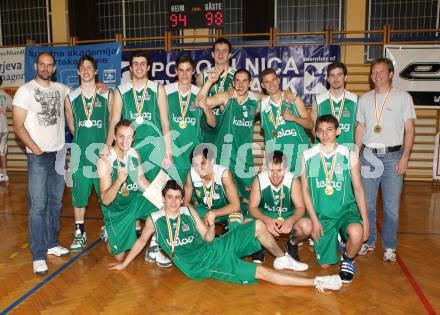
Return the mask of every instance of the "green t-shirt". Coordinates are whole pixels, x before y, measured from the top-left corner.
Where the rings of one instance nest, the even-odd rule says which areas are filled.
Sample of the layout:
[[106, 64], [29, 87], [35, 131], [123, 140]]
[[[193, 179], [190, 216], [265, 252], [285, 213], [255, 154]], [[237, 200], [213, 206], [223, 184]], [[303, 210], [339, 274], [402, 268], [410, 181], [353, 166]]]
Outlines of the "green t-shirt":
[[[109, 118], [109, 110], [108, 105], [110, 90], [103, 93], [97, 92], [95, 98], [93, 94], [90, 97], [82, 96], [80, 87], [68, 95], [73, 117], [74, 129], [73, 141], [71, 155], [71, 165], [86, 165], [95, 167], [99, 157], [99, 153], [103, 146], [107, 137]], [[89, 118], [87, 118], [86, 111], [91, 113]]]
[[[357, 95], [348, 91], [345, 91], [345, 100], [343, 96], [342, 98], [336, 99], [332, 96], [332, 100], [334, 108], [335, 113], [333, 114], [331, 107], [330, 95], [329, 92], [323, 93], [317, 96], [315, 100], [316, 104], [317, 113], [317, 117], [327, 114], [334, 115], [337, 119], [340, 115], [339, 126], [341, 132], [336, 140], [338, 144], [343, 144], [349, 146], [349, 149], [354, 143], [355, 130], [356, 122], [357, 100]], [[341, 113], [340, 111], [341, 107], [343, 102], [344, 105]], [[315, 142], [318, 142], [318, 139], [315, 139]]]
[[262, 213], [267, 216], [276, 219], [281, 215], [282, 218], [286, 219], [292, 216], [295, 211], [295, 207], [291, 199], [291, 191], [294, 179], [294, 175], [290, 172], [286, 172], [283, 180], [279, 187], [274, 187], [271, 182], [269, 176], [268, 171], [264, 171], [258, 175], [259, 186], [260, 190], [260, 201], [259, 208]]
[[333, 154], [327, 156], [323, 155], [328, 172], [330, 175], [331, 165], [335, 157], [334, 168], [334, 172], [331, 184], [333, 192], [330, 196], [325, 193], [327, 185], [325, 172], [321, 158], [321, 144], [317, 144], [304, 152], [304, 156], [306, 176], [314, 209], [318, 217], [337, 218], [341, 216], [347, 208], [350, 208], [355, 202], [355, 198], [353, 192], [351, 179], [350, 158], [350, 150], [345, 146], [339, 144]]

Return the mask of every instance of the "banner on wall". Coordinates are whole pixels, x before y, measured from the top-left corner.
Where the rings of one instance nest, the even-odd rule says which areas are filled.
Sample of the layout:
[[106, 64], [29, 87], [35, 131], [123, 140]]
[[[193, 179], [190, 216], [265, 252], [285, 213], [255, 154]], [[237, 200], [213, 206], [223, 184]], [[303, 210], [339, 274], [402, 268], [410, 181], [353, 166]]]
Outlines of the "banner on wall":
[[25, 83], [24, 76], [24, 65], [25, 47], [16, 47], [14, 48], [0, 48], [0, 75], [3, 81], [1, 88], [15, 87], [19, 87]]
[[[251, 90], [261, 90], [260, 85], [259, 76], [264, 69], [269, 68], [273, 68], [280, 77], [282, 89], [289, 88], [303, 98], [306, 104], [311, 104], [314, 95], [327, 91], [326, 78], [326, 70], [329, 63], [340, 61], [340, 47], [336, 45], [330, 45], [328, 46], [303, 46], [281, 47], [239, 48], [233, 50], [232, 65], [235, 69], [244, 68], [250, 71], [253, 79]], [[164, 51], [154, 51], [149, 54], [151, 67], [150, 69], [149, 78], [166, 84], [175, 81], [175, 60], [183, 52], [177, 51], [166, 52]], [[206, 68], [211, 66], [212, 59], [211, 54], [211, 50], [189, 50], [184, 52], [190, 54], [196, 63], [196, 71], [197, 73]], [[130, 80], [129, 60], [132, 52], [124, 52], [122, 59], [122, 80]]]
[[440, 106], [440, 45], [414, 45], [400, 46], [390, 45], [385, 47], [385, 56], [393, 61], [395, 71], [393, 79], [393, 86], [410, 93], [416, 106]]
[[105, 43], [101, 44], [74, 46], [27, 46], [25, 52], [25, 78], [26, 82], [32, 80], [36, 74], [34, 66], [36, 56], [43, 51], [50, 51], [54, 56], [56, 60], [56, 81], [64, 84], [72, 88], [77, 88], [79, 85], [79, 80], [77, 72], [77, 64], [81, 56], [88, 54], [94, 57], [98, 64], [98, 80], [110, 87], [114, 87], [120, 84], [121, 72], [122, 48], [119, 43]]

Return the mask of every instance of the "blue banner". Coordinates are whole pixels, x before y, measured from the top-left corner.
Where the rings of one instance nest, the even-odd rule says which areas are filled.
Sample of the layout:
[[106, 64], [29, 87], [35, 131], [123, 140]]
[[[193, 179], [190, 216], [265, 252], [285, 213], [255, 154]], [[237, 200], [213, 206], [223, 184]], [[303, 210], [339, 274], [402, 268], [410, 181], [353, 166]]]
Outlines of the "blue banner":
[[[239, 48], [233, 50], [232, 65], [235, 69], [245, 68], [251, 72], [253, 80], [251, 90], [261, 90], [259, 76], [264, 69], [269, 68], [273, 68], [280, 77], [282, 90], [289, 88], [303, 98], [306, 104], [311, 104], [314, 95], [321, 93], [327, 90], [326, 76], [326, 70], [328, 65], [333, 62], [339, 62], [340, 58], [340, 46], [336, 45], [322, 46], [315, 46], [268, 47], [250, 48]], [[184, 52], [180, 51], [165, 52], [163, 51], [154, 51], [149, 54], [151, 67], [150, 69], [149, 78], [166, 84], [175, 81], [175, 59]], [[210, 49], [206, 50], [192, 50], [184, 51], [192, 56], [196, 63], [196, 72], [199, 72], [207, 67], [211, 67], [212, 58]], [[130, 80], [129, 63], [131, 52], [123, 52], [122, 72], [123, 80]]]
[[30, 81], [35, 77], [36, 73], [34, 66], [36, 56], [43, 51], [48, 51], [52, 53], [56, 60], [56, 66], [55, 81], [62, 83], [72, 88], [77, 88], [79, 85], [79, 78], [77, 72], [77, 64], [81, 56], [88, 54], [95, 58], [98, 64], [98, 81], [103, 83], [110, 87], [114, 87], [120, 84], [121, 72], [122, 49], [120, 43], [104, 43], [100, 44], [75, 46], [27, 46], [25, 52], [25, 82]]

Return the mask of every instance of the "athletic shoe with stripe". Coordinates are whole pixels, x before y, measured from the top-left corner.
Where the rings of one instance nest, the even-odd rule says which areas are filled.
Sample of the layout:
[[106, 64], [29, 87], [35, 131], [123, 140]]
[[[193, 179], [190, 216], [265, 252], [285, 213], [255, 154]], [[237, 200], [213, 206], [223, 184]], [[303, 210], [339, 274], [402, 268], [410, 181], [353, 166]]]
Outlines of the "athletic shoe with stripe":
[[340, 277], [342, 282], [344, 283], [348, 283], [352, 282], [354, 275], [356, 271], [356, 268], [354, 264], [354, 261], [347, 260], [343, 260], [341, 263], [341, 266], [339, 274]]
[[82, 233], [81, 232], [80, 230], [76, 230], [75, 233], [73, 242], [70, 246], [70, 251], [72, 252], [81, 251], [87, 243], [87, 237], [86, 232]]
[[320, 292], [324, 292], [325, 289], [332, 290], [338, 290], [342, 287], [342, 283], [341, 279], [339, 275], [333, 275], [331, 276], [319, 276], [314, 278], [314, 284], [315, 288], [319, 290]]
[[290, 269], [296, 271], [304, 271], [308, 269], [309, 267], [307, 264], [297, 261], [288, 254], [287, 253], [283, 256], [275, 258], [273, 265], [275, 269]]

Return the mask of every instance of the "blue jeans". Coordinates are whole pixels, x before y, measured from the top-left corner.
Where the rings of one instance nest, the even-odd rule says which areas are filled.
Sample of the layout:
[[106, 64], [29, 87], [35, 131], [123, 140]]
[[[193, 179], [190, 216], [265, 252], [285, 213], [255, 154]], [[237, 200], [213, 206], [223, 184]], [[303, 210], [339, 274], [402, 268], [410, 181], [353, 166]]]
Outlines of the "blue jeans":
[[57, 152], [45, 152], [41, 155], [35, 155], [31, 153], [27, 155], [28, 167], [28, 214], [29, 242], [33, 260], [46, 260], [47, 249], [58, 246], [58, 235], [60, 228], [60, 214], [64, 189], [64, 177], [56, 172], [55, 168]]
[[376, 210], [379, 185], [381, 186], [383, 205], [383, 220], [381, 240], [384, 249], [395, 249], [397, 246], [397, 231], [399, 219], [400, 200], [403, 184], [403, 175], [399, 176], [396, 175], [396, 166], [402, 155], [403, 149], [397, 151], [384, 154], [376, 154], [365, 148], [361, 153], [361, 167], [362, 182], [364, 187], [366, 198], [370, 227], [370, 236], [367, 242], [368, 245], [375, 246], [377, 232], [376, 227]]

